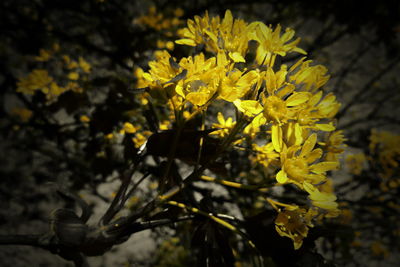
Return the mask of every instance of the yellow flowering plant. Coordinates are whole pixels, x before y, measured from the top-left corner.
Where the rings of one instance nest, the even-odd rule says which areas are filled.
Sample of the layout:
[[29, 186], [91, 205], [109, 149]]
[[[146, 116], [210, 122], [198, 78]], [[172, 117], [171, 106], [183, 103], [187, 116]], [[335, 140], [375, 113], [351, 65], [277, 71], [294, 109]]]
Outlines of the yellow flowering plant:
[[[327, 172], [338, 169], [339, 165], [337, 157], [343, 150], [330, 148], [327, 144], [331, 135], [342, 136], [340, 132], [335, 132], [335, 124], [334, 117], [340, 106], [332, 92], [324, 96], [321, 88], [329, 78], [326, 68], [320, 65], [313, 65], [305, 56], [290, 66], [276, 63], [278, 57], [284, 57], [290, 53], [307, 54], [304, 50], [298, 47], [300, 38], [293, 40], [294, 30], [288, 29], [282, 34], [280, 25], [274, 28], [261, 22], [248, 23], [239, 19], [234, 19], [232, 14], [228, 9], [222, 19], [218, 16], [212, 17], [207, 13], [188, 20], [187, 27], [178, 32], [181, 38], [175, 44], [193, 47], [204, 45], [207, 54], [198, 50], [196, 55], [177, 59], [165, 51], [157, 54], [155, 60], [150, 62], [148, 71], [139, 73], [140, 86], [152, 97], [148, 100], [156, 105], [167, 102], [167, 109], [163, 110], [173, 118], [175, 137], [169, 141], [171, 145], [170, 152], [158, 154], [167, 158], [168, 166], [172, 166], [173, 158], [177, 157], [189, 131], [209, 131], [210, 135], [191, 139], [196, 142], [192, 161], [195, 165], [195, 171], [184, 180], [188, 183], [196, 180], [198, 175], [215, 162], [225, 165], [218, 159], [230, 151], [247, 151], [252, 165], [267, 169], [268, 175], [260, 184], [280, 185], [291, 184], [309, 194], [313, 213], [309, 217], [310, 222], [301, 226], [307, 229], [312, 226], [311, 220], [320, 216], [334, 217], [339, 214], [334, 193], [319, 191], [318, 186], [328, 181]], [[282, 231], [285, 220], [277, 220], [278, 234], [292, 238], [296, 249], [300, 248], [302, 239], [308, 235], [305, 229], [300, 236], [295, 237]], [[230, 177], [216, 177], [246, 186], [246, 182], [238, 177]], [[198, 117], [201, 121], [196, 128], [188, 129], [186, 125]], [[161, 137], [162, 132], [151, 137], [146, 145], [152, 146], [152, 142]], [[257, 43], [256, 49], [250, 49], [247, 43], [253, 40]], [[344, 140], [341, 136], [336, 146], [341, 146]], [[212, 113], [222, 107], [223, 112]], [[248, 61], [254, 55], [254, 62]], [[169, 194], [162, 199], [173, 197]], [[277, 212], [287, 212], [285, 208]], [[219, 176], [222, 172], [214, 172]], [[189, 115], [183, 116], [184, 111]]]

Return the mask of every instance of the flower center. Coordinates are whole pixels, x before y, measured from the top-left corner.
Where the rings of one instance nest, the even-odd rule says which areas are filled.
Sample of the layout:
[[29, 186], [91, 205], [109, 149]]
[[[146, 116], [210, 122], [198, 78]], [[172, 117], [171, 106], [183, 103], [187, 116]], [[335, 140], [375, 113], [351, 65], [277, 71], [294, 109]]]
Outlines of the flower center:
[[286, 171], [292, 179], [298, 180], [302, 180], [308, 175], [309, 171], [308, 165], [304, 158], [293, 158], [292, 159], [288, 159], [285, 163]]
[[287, 110], [286, 104], [283, 100], [276, 96], [269, 96], [266, 100], [264, 111], [264, 116], [269, 120], [271, 120], [279, 122], [284, 119], [286, 118]]

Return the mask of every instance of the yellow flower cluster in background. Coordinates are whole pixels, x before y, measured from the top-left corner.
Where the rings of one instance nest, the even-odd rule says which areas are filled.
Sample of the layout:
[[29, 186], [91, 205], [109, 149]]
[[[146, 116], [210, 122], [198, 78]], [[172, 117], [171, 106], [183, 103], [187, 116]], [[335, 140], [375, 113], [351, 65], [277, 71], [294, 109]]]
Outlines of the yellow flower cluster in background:
[[179, 25], [183, 24], [183, 20], [179, 18], [183, 16], [184, 12], [181, 8], [178, 8], [172, 11], [173, 15], [170, 19], [167, 15], [166, 15], [158, 11], [157, 10], [155, 6], [151, 6], [148, 10], [148, 13], [134, 20], [134, 23], [140, 24], [154, 29], [158, 31], [166, 30], [170, 30], [173, 27], [179, 26]]
[[383, 169], [382, 177], [388, 178], [394, 175], [394, 170], [399, 167], [400, 153], [400, 135], [397, 135], [388, 131], [378, 131], [374, 128], [371, 132], [369, 149], [372, 154], [377, 154], [379, 162]]
[[[211, 122], [209, 126], [218, 129], [211, 134], [234, 146], [238, 145], [252, 151], [250, 159], [254, 165], [261, 166], [273, 174], [277, 185], [291, 184], [308, 193], [311, 204], [309, 208], [269, 201], [279, 213], [276, 223], [278, 234], [292, 238], [296, 250], [300, 247], [303, 239], [312, 225], [311, 221], [317, 218], [338, 216], [339, 212], [331, 181], [327, 177], [327, 172], [338, 169], [339, 165], [338, 156], [343, 152], [345, 139], [341, 131], [336, 131], [334, 118], [341, 105], [332, 93], [324, 94], [321, 88], [329, 79], [326, 68], [321, 65], [315, 65], [305, 57], [290, 65], [277, 63], [277, 58], [286, 56], [290, 53], [307, 54], [299, 46], [300, 38], [294, 39], [295, 31], [289, 28], [283, 30], [280, 25], [274, 28], [258, 21], [249, 24], [242, 19], [234, 19], [231, 12], [227, 10], [223, 19], [218, 16], [212, 17], [206, 12], [204, 16], [196, 16], [188, 20], [186, 28], [181, 29], [178, 33], [181, 38], [175, 41], [176, 44], [194, 47], [203, 45], [207, 53], [199, 52], [194, 55], [177, 59], [165, 50], [155, 54], [155, 60], [150, 62], [148, 71], [139, 70], [135, 72], [138, 80], [138, 88], [146, 88], [153, 101], [161, 103], [167, 102], [176, 124], [181, 125], [198, 114], [204, 114], [206, 123]], [[226, 112], [219, 112], [215, 118], [206, 113], [214, 104]], [[254, 41], [257, 45], [254, 50], [249, 47], [249, 41]], [[233, 117], [226, 114], [229, 109], [237, 116]], [[182, 117], [183, 111], [190, 115]], [[295, 222], [289, 218], [298, 218]]]
[[375, 166], [373, 165], [379, 166], [378, 170], [381, 181], [380, 187], [383, 192], [386, 192], [392, 189], [396, 190], [400, 185], [399, 165], [400, 155], [400, 136], [389, 131], [379, 131], [376, 129], [372, 129], [370, 136], [369, 151], [365, 151], [369, 154], [367, 155], [364, 153], [349, 154], [346, 158], [346, 164], [351, 174], [359, 175], [370, 165]]
[[39, 91], [46, 95], [47, 102], [51, 102], [57, 99], [59, 95], [69, 90], [80, 93], [83, 91], [81, 83], [87, 79], [87, 75], [91, 72], [91, 66], [84, 58], [80, 57], [76, 60], [71, 59], [69, 55], [59, 55], [60, 49], [59, 44], [55, 44], [52, 48], [48, 50], [42, 49], [39, 51], [39, 55], [35, 57], [35, 60], [39, 62], [46, 62], [49, 64], [53, 64], [57, 67], [63, 69], [62, 76], [55, 71], [54, 75], [49, 73], [48, 69], [34, 69], [27, 75], [19, 79], [17, 83], [17, 92], [18, 92], [28, 95], [32, 95]]

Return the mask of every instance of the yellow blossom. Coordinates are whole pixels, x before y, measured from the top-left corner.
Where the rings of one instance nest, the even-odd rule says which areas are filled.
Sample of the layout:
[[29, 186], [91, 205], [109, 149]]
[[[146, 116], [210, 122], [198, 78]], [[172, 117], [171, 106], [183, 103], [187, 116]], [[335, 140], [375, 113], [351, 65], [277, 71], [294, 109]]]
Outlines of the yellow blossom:
[[140, 148], [147, 140], [151, 134], [151, 132], [149, 131], [144, 131], [140, 133], [136, 133], [132, 140], [136, 148]]
[[252, 146], [252, 150], [257, 153], [255, 153], [255, 160], [256, 162], [262, 164], [265, 168], [269, 167], [271, 163], [275, 163], [279, 162], [279, 153], [275, 152], [274, 148], [272, 143], [269, 143], [262, 146], [257, 145], [259, 144], [253, 144]]
[[360, 175], [366, 163], [367, 159], [364, 153], [358, 153], [356, 154], [351, 154], [346, 157], [346, 164], [350, 170], [351, 173], [355, 175]]
[[335, 162], [326, 162], [313, 163], [322, 157], [322, 151], [320, 148], [314, 149], [317, 139], [317, 135], [314, 133], [309, 136], [302, 146], [293, 146], [281, 152], [281, 161], [282, 169], [277, 173], [276, 178], [279, 183], [293, 183], [302, 188], [304, 180], [312, 184], [316, 184], [326, 180], [325, 172], [336, 169], [339, 165]]
[[51, 57], [52, 56], [51, 51], [46, 50], [44, 49], [40, 49], [39, 54], [39, 56], [35, 57], [35, 60], [38, 61], [44, 62], [49, 60]]
[[400, 156], [400, 136], [390, 132], [386, 131], [382, 131], [378, 132], [376, 129], [372, 129], [370, 137], [370, 143], [369, 148], [372, 154], [377, 156], [378, 159], [383, 168], [383, 172], [382, 177], [385, 178], [391, 177], [393, 174], [395, 169], [400, 165], [398, 160]]
[[[268, 201], [279, 213], [275, 221], [275, 228], [279, 235], [292, 239], [294, 246], [296, 250], [300, 248], [303, 242], [303, 239], [308, 236], [309, 227], [313, 227], [312, 219], [316, 216], [317, 212], [313, 209], [306, 210], [306, 209], [298, 207], [297, 205], [291, 205], [285, 204], [268, 199]], [[284, 207], [283, 211], [280, 207]]]
[[251, 40], [256, 40], [259, 44], [257, 50], [256, 59], [259, 65], [266, 64], [272, 66], [271, 62], [271, 58], [275, 55], [285, 56], [289, 52], [296, 52], [306, 54], [304, 50], [296, 46], [300, 41], [300, 37], [295, 40], [291, 41], [295, 33], [293, 29], [287, 28], [284, 33], [285, 34], [281, 35], [281, 26], [279, 25], [273, 30], [271, 26], [267, 26], [261, 22], [252, 22], [248, 27], [249, 36]]
[[83, 71], [83, 72], [88, 73], [89, 73], [91, 69], [91, 65], [84, 59], [81, 57], [79, 57], [79, 62], [78, 60], [79, 66]]
[[137, 128], [130, 123], [129, 122], [125, 122], [123, 126], [123, 130], [122, 133], [129, 133], [131, 134], [137, 132], [138, 128]]
[[30, 94], [32, 95], [37, 90], [47, 91], [50, 84], [53, 80], [53, 78], [48, 74], [47, 70], [41, 69], [35, 69], [27, 76], [23, 78], [20, 78], [18, 82], [17, 83], [17, 92], [20, 92], [26, 94]]
[[221, 50], [227, 51], [231, 59], [235, 62], [245, 62], [244, 56], [245, 56], [248, 46], [247, 27], [247, 23], [239, 19], [233, 19], [232, 14], [228, 9], [222, 21], [219, 16], [211, 18], [210, 19], [207, 11], [203, 17], [195, 16], [193, 20], [189, 19], [187, 23], [187, 28], [182, 29], [179, 34], [183, 38], [175, 42], [178, 44], [182, 44], [191, 46], [195, 46], [199, 44], [205, 44], [207, 50], [216, 54]]
[[68, 74], [68, 78], [71, 80], [78, 80], [79, 78], [79, 74], [76, 72], [71, 72]]
[[226, 120], [224, 117], [222, 113], [220, 112], [218, 112], [217, 117], [218, 123], [213, 123], [212, 127], [214, 128], [218, 128], [219, 130], [212, 132], [211, 135], [218, 135], [221, 137], [225, 137], [230, 131], [234, 126], [237, 123], [230, 117], [229, 116]]
[[346, 140], [343, 134], [343, 131], [339, 130], [341, 131], [338, 131], [330, 132], [327, 138], [327, 142], [320, 142], [319, 144], [323, 146], [325, 151], [327, 152], [324, 158], [327, 161], [334, 161], [338, 163], [339, 165], [339, 156], [343, 153], [346, 146], [344, 143]]
[[297, 85], [304, 85], [304, 89], [308, 91], [314, 92], [326, 84], [330, 77], [330, 75], [327, 75], [327, 68], [321, 65], [310, 66], [311, 60], [304, 61], [305, 58], [301, 58], [296, 64], [291, 67], [292, 72], [299, 67], [299, 68], [295, 73], [290, 76], [290, 81], [294, 81]]
[[86, 123], [90, 122], [90, 118], [89, 117], [85, 115], [81, 115], [80, 117], [80, 121]]
[[31, 118], [33, 114], [32, 111], [26, 108], [13, 108], [11, 111], [11, 113], [18, 116], [22, 122], [27, 122]]
[[316, 207], [323, 209], [327, 211], [326, 217], [337, 217], [340, 213], [337, 202], [335, 202], [337, 198], [336, 197], [333, 193], [328, 193], [319, 191], [316, 187], [309, 183], [305, 181], [306, 182], [303, 182], [304, 189], [309, 193], [309, 197], [312, 202], [312, 204]]

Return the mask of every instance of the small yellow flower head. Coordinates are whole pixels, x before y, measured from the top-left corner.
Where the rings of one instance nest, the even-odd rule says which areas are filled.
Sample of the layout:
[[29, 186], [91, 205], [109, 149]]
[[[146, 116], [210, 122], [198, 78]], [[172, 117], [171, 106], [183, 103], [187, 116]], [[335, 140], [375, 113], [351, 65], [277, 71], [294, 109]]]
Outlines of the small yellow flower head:
[[47, 70], [41, 69], [34, 69], [29, 75], [25, 77], [20, 79], [17, 83], [17, 92], [19, 92], [32, 95], [37, 90], [41, 90], [45, 92], [48, 91], [48, 88], [53, 79], [49, 74]]
[[300, 37], [292, 41], [291, 41], [295, 33], [293, 29], [287, 28], [284, 33], [285, 34], [281, 35], [281, 26], [279, 25], [273, 30], [271, 26], [267, 26], [261, 22], [252, 22], [248, 27], [249, 36], [251, 40], [256, 40], [259, 44], [257, 51], [256, 59], [259, 65], [264, 64], [270, 62], [271, 56], [276, 55], [285, 56], [289, 52], [296, 52], [306, 54], [306, 52], [302, 49], [297, 47], [297, 45], [300, 41]]
[[[154, 29], [158, 31], [164, 30], [168, 30], [172, 27], [182, 24], [182, 22], [179, 17], [183, 16], [184, 12], [182, 9], [178, 8], [171, 12], [162, 13], [157, 10], [155, 6], [151, 6], [149, 9], [147, 14], [140, 17], [134, 20], [134, 23], [140, 24]], [[170, 31], [167, 33], [171, 33]]]
[[86, 73], [90, 73], [91, 69], [91, 65], [84, 59], [81, 57], [79, 57], [79, 61], [78, 62], [79, 66], [83, 71], [84, 72]]
[[135, 133], [138, 129], [130, 123], [129, 122], [125, 122], [123, 126], [123, 131], [127, 133], [131, 133], [129, 134]]
[[177, 40], [176, 43], [185, 45], [194, 46], [201, 44], [205, 44], [207, 50], [216, 54], [222, 50], [228, 52], [230, 58], [235, 62], [245, 62], [244, 56], [248, 48], [247, 25], [243, 20], [237, 19], [233, 19], [232, 14], [228, 9], [222, 21], [219, 16], [210, 19], [207, 11], [203, 17], [195, 16], [194, 20], [189, 19], [187, 23], [187, 28], [182, 29], [179, 34], [184, 39]]
[[326, 143], [322, 143], [323, 146], [325, 151], [327, 151], [327, 152], [324, 158], [327, 161], [334, 161], [338, 163], [339, 165], [339, 156], [343, 153], [345, 148], [346, 148], [346, 145], [344, 144], [347, 139], [343, 136], [343, 131], [339, 130], [341, 131], [336, 131], [332, 132], [328, 135]]
[[79, 79], [79, 74], [76, 72], [71, 72], [68, 74], [68, 78], [71, 80], [74, 80], [75, 81]]
[[336, 197], [333, 193], [328, 193], [319, 191], [316, 187], [311, 184], [307, 182], [304, 182], [303, 185], [305, 190], [309, 193], [309, 197], [312, 202], [312, 204], [316, 207], [326, 210], [328, 212], [326, 216], [327, 217], [336, 217], [340, 214], [340, 210], [338, 208], [338, 204], [335, 202], [337, 198]]
[[132, 139], [132, 140], [135, 146], [135, 148], [140, 148], [147, 140], [151, 134], [151, 132], [147, 131], [143, 131], [143, 132], [134, 134], [136, 135]]
[[277, 173], [276, 178], [279, 183], [294, 183], [301, 188], [304, 181], [314, 184], [320, 183], [326, 179], [325, 172], [336, 169], [339, 165], [335, 162], [321, 162], [312, 164], [317, 160], [320, 159], [322, 155], [322, 151], [320, 148], [314, 149], [317, 138], [317, 134], [311, 134], [304, 143], [299, 154], [300, 146], [293, 146], [281, 153], [282, 170]]
[[218, 135], [221, 137], [225, 137], [233, 127], [236, 124], [231, 117], [227, 117], [229, 118], [225, 119], [222, 113], [220, 112], [219, 111], [217, 117], [218, 123], [215, 123], [211, 126], [214, 128], [220, 128], [220, 130], [215, 131], [210, 134], [214, 135]]
[[44, 62], [48, 61], [51, 57], [52, 55], [51, 51], [46, 50], [44, 49], [40, 49], [39, 54], [39, 56], [35, 57], [35, 60], [40, 62]]
[[13, 114], [19, 117], [22, 122], [27, 122], [31, 118], [33, 114], [32, 111], [26, 108], [14, 108], [11, 110], [11, 114]]
[[[313, 219], [317, 214], [316, 210], [312, 209], [307, 210], [296, 205], [291, 205], [285, 204], [275, 201], [271, 199], [266, 199], [279, 213], [275, 221], [275, 228], [279, 235], [292, 239], [294, 246], [296, 250], [300, 248], [303, 242], [303, 240], [308, 234], [309, 228], [314, 226], [312, 222]], [[280, 207], [284, 207], [283, 211]]]
[[371, 153], [377, 157], [384, 170], [382, 177], [385, 178], [392, 177], [395, 169], [399, 167], [400, 149], [400, 136], [390, 132], [386, 131], [382, 131], [378, 132], [375, 128], [371, 131], [370, 142], [369, 146]]
[[90, 122], [90, 118], [88, 116], [84, 115], [83, 115], [81, 116], [80, 117], [80, 121], [84, 123], [86, 123]]
[[346, 164], [352, 174], [356, 175], [360, 175], [363, 169], [364, 169], [364, 165], [366, 164], [367, 160], [366, 155], [365, 157], [364, 153], [360, 153], [356, 154], [352, 154], [347, 156], [346, 159]]
[[321, 65], [310, 66], [311, 60], [303, 62], [305, 58], [301, 58], [291, 69], [299, 67], [296, 73], [290, 76], [290, 80], [295, 82], [297, 84], [303, 84], [306, 91], [315, 92], [324, 85], [326, 84], [330, 77], [330, 75], [327, 75], [327, 68]]
[[274, 96], [269, 96], [266, 100], [264, 106], [264, 114], [265, 118], [269, 121], [274, 121], [279, 122], [285, 120], [287, 115], [288, 111], [285, 101], [276, 96], [272, 95]]

